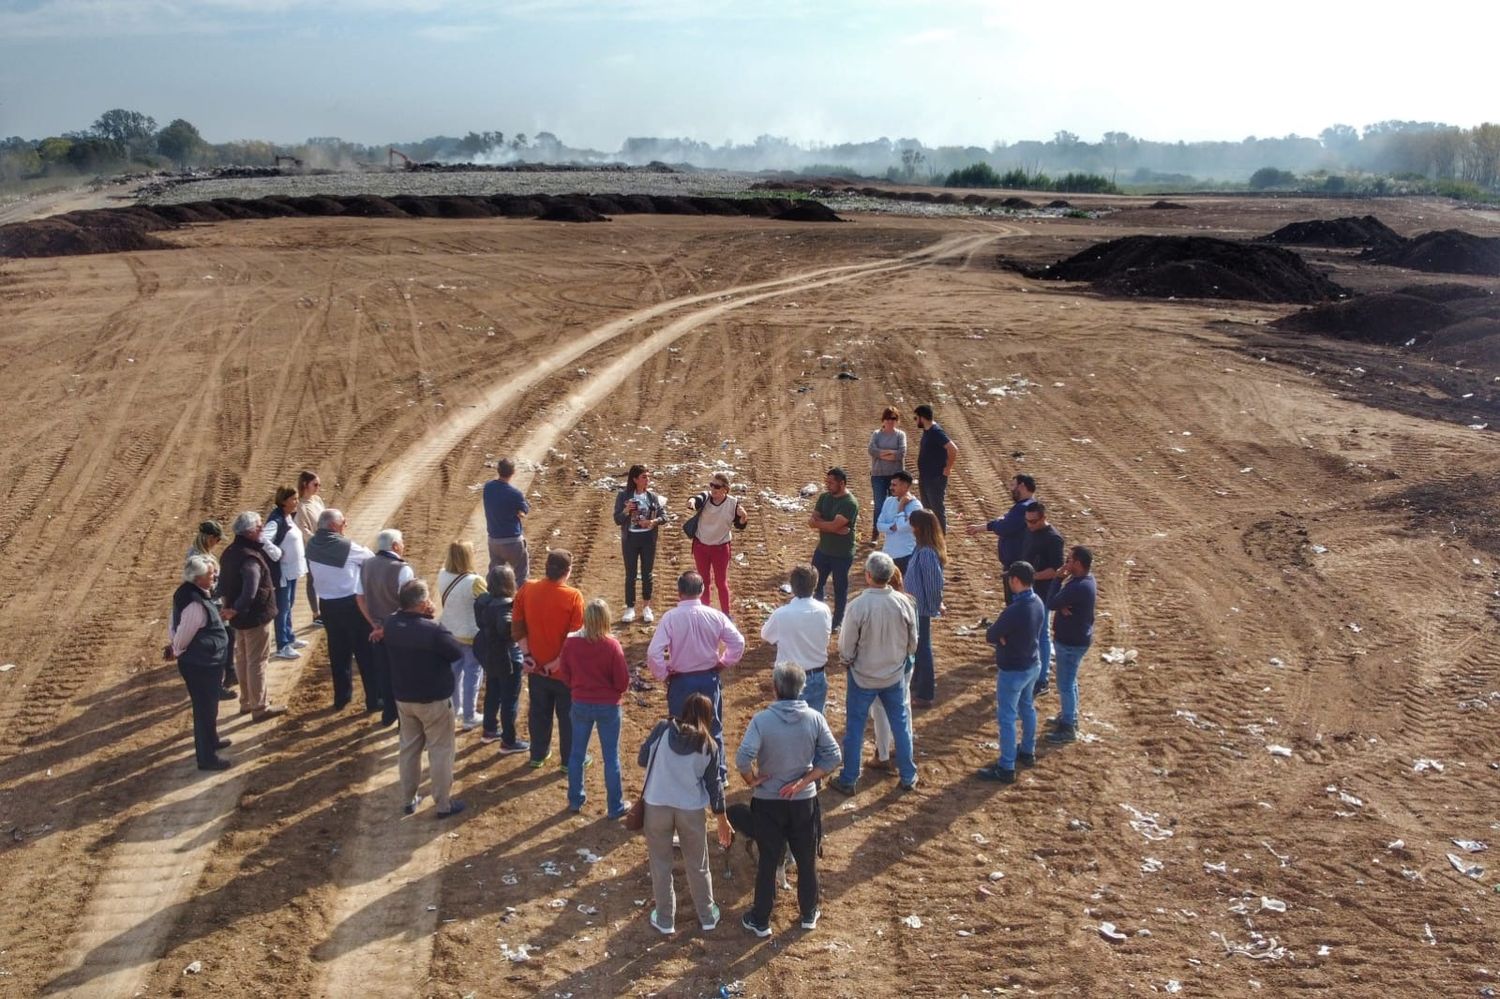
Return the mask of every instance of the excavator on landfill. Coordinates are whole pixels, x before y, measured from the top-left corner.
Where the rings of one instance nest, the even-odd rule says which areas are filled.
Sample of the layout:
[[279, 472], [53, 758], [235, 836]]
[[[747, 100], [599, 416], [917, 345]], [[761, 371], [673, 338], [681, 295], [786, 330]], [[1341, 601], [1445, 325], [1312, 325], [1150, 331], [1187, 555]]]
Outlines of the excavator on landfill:
[[403, 163], [403, 169], [408, 170], [413, 169], [413, 162], [407, 155], [392, 147], [388, 147], [388, 167], [394, 169], [398, 158]]
[[302, 159], [288, 155], [276, 155], [274, 158], [274, 165], [278, 168], [282, 167], [283, 162], [291, 164], [294, 168], [299, 169], [303, 168], [304, 162]]

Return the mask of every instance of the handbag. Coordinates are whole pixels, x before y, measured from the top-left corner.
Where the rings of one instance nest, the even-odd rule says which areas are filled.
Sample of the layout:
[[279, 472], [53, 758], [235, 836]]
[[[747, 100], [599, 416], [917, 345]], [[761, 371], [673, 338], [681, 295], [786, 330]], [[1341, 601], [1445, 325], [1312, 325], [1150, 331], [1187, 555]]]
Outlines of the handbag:
[[696, 503], [697, 511], [682, 524], [682, 528], [687, 538], [695, 540], [703, 505], [707, 500], [707, 493], [699, 493], [693, 499]]
[[622, 821], [625, 829], [634, 832], [640, 831], [644, 828], [645, 810], [646, 804], [644, 800], [644, 795], [654, 761], [663, 741], [669, 737], [670, 729], [663, 731], [649, 758], [642, 787], [642, 792], [633, 803]]

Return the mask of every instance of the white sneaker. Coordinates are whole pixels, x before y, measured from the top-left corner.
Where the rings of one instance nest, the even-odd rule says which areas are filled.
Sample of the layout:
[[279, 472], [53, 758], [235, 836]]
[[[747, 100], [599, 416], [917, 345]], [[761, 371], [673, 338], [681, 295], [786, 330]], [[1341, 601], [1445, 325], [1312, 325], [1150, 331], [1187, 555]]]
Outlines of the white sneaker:
[[309, 645], [308, 641], [300, 639], [293, 639], [295, 640], [291, 643], [294, 649], [301, 649], [305, 648]]
[[644, 608], [642, 619], [645, 624], [652, 624], [656, 618], [651, 607], [648, 606]]
[[480, 726], [481, 722], [481, 718], [477, 716], [471, 716], [463, 719], [462, 724], [462, 731], [468, 732]]
[[290, 645], [287, 645], [278, 650], [272, 657], [281, 660], [295, 660], [300, 659], [300, 653]]
[[634, 622], [636, 618], [636, 613], [634, 607], [628, 607], [620, 617], [620, 622], [626, 624]]

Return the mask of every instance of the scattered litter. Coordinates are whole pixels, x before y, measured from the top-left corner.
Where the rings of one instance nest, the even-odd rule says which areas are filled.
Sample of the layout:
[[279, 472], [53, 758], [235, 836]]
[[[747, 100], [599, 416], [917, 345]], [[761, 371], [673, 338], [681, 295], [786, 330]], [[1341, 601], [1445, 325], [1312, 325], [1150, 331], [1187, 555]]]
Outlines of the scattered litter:
[[185, 967], [183, 974], [188, 975], [196, 975], [202, 972], [203, 966], [200, 960], [195, 960]]
[[741, 980], [737, 980], [721, 985], [719, 992], [721, 999], [730, 999], [744, 995], [746, 990], [746, 984]]
[[1278, 899], [1262, 896], [1261, 901], [1261, 910], [1282, 913], [1286, 912], [1288, 907], [1286, 902]]
[[588, 864], [594, 864], [603, 859], [600, 855], [593, 853], [589, 848], [579, 848], [574, 852], [579, 856]]
[[1404, 840], [1400, 839], [1396, 839], [1387, 844], [1387, 849], [1392, 850], [1397, 850], [1405, 848]]
[[514, 886], [519, 884], [519, 877], [512, 873], [507, 873], [501, 877], [502, 884], [509, 886]]
[[507, 943], [501, 942], [501, 955], [514, 963], [519, 963], [529, 961], [531, 956], [532, 945], [521, 944], [512, 949]]
[[1448, 853], [1446, 857], [1455, 870], [1465, 876], [1475, 879], [1481, 878], [1484, 873], [1484, 869], [1481, 865], [1473, 864], [1454, 854]]
[[846, 380], [848, 381], [859, 380], [859, 376], [851, 371], [841, 371], [835, 376], [839, 380]]
[[543, 875], [557, 877], [561, 877], [563, 872], [556, 862], [549, 860], [542, 862], [539, 866], [539, 870]]
[[912, 914], [901, 919], [901, 922], [908, 927], [914, 929], [920, 929], [923, 925], [922, 921], [918, 915]]
[[1162, 841], [1175, 835], [1172, 830], [1162, 828], [1159, 823], [1159, 817], [1154, 813], [1143, 812], [1131, 805], [1122, 803], [1120, 807], [1132, 815], [1129, 825], [1149, 841]]
[[1326, 546], [1319, 544], [1314, 544], [1310, 546], [1312, 552], [1319, 555], [1326, 554], [1329, 550]]
[[815, 483], [809, 482], [802, 487], [799, 491], [800, 495], [804, 497], [811, 497], [819, 493], [820, 487]]
[[1103, 938], [1112, 942], [1123, 942], [1128, 939], [1127, 935], [1118, 931], [1115, 925], [1111, 922], [1104, 921], [1099, 924], [1098, 931]]
[[1005, 872], [997, 870], [992, 872], [988, 875], [990, 882], [997, 882], [1001, 880], [1005, 877]]
[[1266, 841], [1262, 841], [1261, 845], [1277, 859], [1280, 867], [1287, 867], [1290, 863], [1290, 855], [1284, 855], [1280, 854]]
[[1320, 945], [1317, 952], [1317, 956], [1322, 957], [1326, 957], [1330, 955], [1331, 951], [1330, 945]]
[[584, 904], [580, 904], [575, 908], [582, 914], [589, 916], [593, 916], [599, 914], [599, 909], [595, 906]]
[[1458, 847], [1468, 853], [1476, 853], [1486, 851], [1488, 848], [1487, 844], [1481, 841], [1461, 839], [1454, 839], [1450, 841]]
[[1269, 753], [1274, 756], [1288, 758], [1293, 757], [1293, 752], [1291, 748], [1284, 746], [1272, 744], [1266, 746]]
[[1229, 941], [1224, 935], [1212, 930], [1209, 937], [1218, 939], [1228, 956], [1241, 956], [1254, 960], [1279, 960], [1287, 957], [1287, 950], [1274, 938], [1251, 931], [1251, 942], [1242, 944]]
[[1413, 768], [1414, 772], [1421, 773], [1430, 770], [1440, 773], [1444, 771], [1444, 765], [1438, 760], [1426, 758], [1422, 758], [1414, 761]]
[[1072, 831], [1091, 831], [1092, 827], [1087, 821], [1077, 818], [1069, 819], [1068, 828]]
[[1360, 625], [1351, 621], [1348, 626], [1351, 631], [1355, 633], [1361, 633], [1362, 629]]
[[559, 910], [565, 908], [567, 904], [566, 898], [554, 898], [547, 903], [550, 908]]
[[1179, 980], [1171, 979], [1165, 982], [1163, 986], [1164, 991], [1169, 994], [1179, 994], [1182, 990], [1182, 986]]
[[1212, 863], [1206, 861], [1202, 864], [1206, 873], [1228, 874], [1228, 867], [1227, 862], [1223, 861], [1216, 863]]
[[431, 912], [437, 911], [438, 906], [434, 904], [430, 904], [426, 907], [426, 911]]
[[1285, 667], [1285, 662], [1279, 657], [1270, 657], [1268, 663], [1271, 667], [1280, 669]]
[[0, 666], [0, 673], [8, 672], [17, 668], [16, 664], [12, 663], [6, 663]]
[[1436, 946], [1437, 940], [1431, 928], [1430, 923], [1424, 923], [1424, 941], [1430, 946]]
[[1138, 655], [1137, 650], [1118, 647], [1112, 647], [1101, 654], [1102, 661], [1113, 664], [1122, 664], [1136, 662]]
[[1148, 857], [1143, 860], [1140, 866], [1142, 873], [1147, 874], [1155, 873], [1161, 871], [1164, 867], [1164, 863], [1160, 859], [1152, 857]]
[[979, 845], [987, 845], [990, 840], [982, 834], [977, 832], [970, 835], [973, 842]]

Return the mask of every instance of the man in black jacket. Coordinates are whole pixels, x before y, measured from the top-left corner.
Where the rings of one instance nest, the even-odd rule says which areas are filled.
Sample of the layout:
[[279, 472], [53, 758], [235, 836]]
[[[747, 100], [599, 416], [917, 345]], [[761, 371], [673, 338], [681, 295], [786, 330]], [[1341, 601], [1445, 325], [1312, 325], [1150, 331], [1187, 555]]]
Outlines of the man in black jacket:
[[439, 819], [464, 811], [464, 802], [450, 798], [455, 747], [455, 720], [451, 702], [454, 685], [452, 665], [463, 657], [463, 648], [447, 628], [434, 620], [435, 612], [426, 583], [416, 578], [399, 587], [399, 609], [383, 621], [383, 635], [400, 723], [399, 770], [404, 814], [413, 814], [420, 799], [418, 792], [423, 748], [427, 750], [432, 790]]
[[235, 539], [221, 558], [220, 593], [224, 607], [221, 617], [230, 627], [233, 638], [235, 665], [240, 691], [240, 715], [250, 714], [256, 723], [285, 713], [287, 708], [271, 705], [266, 687], [266, 673], [272, 637], [272, 625], [276, 614], [275, 589], [270, 563], [261, 545], [263, 522], [256, 511], [245, 511], [235, 518], [233, 528]]

